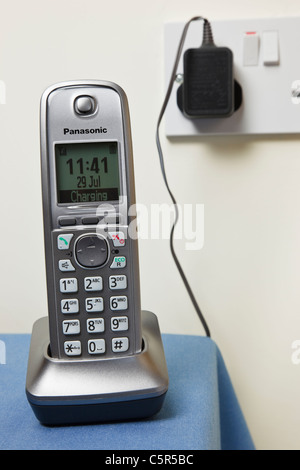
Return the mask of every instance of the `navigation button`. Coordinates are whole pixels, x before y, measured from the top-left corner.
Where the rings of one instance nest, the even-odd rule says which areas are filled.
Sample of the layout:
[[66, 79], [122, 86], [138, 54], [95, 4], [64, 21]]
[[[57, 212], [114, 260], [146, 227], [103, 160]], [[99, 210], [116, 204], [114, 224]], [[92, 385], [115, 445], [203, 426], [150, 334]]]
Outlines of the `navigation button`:
[[96, 235], [86, 235], [79, 238], [76, 244], [75, 252], [77, 261], [81, 266], [89, 268], [94, 268], [99, 267], [105, 264], [107, 260], [108, 256], [108, 246], [106, 240]]

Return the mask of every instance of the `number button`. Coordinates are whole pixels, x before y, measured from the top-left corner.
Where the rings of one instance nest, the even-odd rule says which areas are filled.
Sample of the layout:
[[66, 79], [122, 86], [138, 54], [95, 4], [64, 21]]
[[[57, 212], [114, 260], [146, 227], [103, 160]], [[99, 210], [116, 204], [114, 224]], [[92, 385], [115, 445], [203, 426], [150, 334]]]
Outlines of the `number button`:
[[89, 340], [88, 343], [88, 350], [89, 354], [101, 354], [105, 353], [105, 340], [103, 339], [95, 339], [93, 340]]
[[124, 296], [116, 297], [111, 297], [110, 300], [110, 306], [111, 310], [126, 310], [128, 307], [128, 301], [126, 295], [122, 295]]
[[84, 287], [86, 291], [101, 291], [103, 288], [103, 284], [101, 275], [96, 277], [86, 277], [84, 280]]
[[122, 289], [126, 289], [127, 287], [127, 279], [126, 275], [120, 275], [116, 276], [110, 276], [109, 279], [109, 288], [112, 290]]
[[104, 320], [103, 318], [96, 318], [92, 319], [88, 319], [87, 322], [87, 332], [90, 333], [100, 333], [104, 332], [105, 327]]
[[126, 296], [121, 296], [117, 297], [111, 297], [110, 300], [110, 309], [114, 311], [117, 310], [126, 310], [128, 307], [128, 300]]
[[85, 301], [85, 305], [86, 311], [90, 313], [97, 312], [102, 312], [104, 309], [104, 305], [103, 298], [101, 297], [97, 298], [87, 298]]
[[78, 313], [79, 311], [79, 304], [78, 299], [70, 299], [68, 300], [61, 300], [61, 313], [65, 314], [69, 314]]
[[64, 279], [60, 279], [60, 292], [63, 293], [68, 293], [77, 292], [78, 290], [78, 286], [77, 279], [75, 278], [68, 278]]
[[126, 337], [122, 337], [118, 338], [113, 338], [112, 341], [112, 351], [116, 353], [124, 352], [128, 350], [129, 346], [129, 339]]
[[66, 355], [71, 356], [77, 356], [81, 355], [81, 342], [79, 341], [68, 341], [64, 343], [64, 350]]
[[80, 334], [80, 324], [79, 320], [64, 320], [62, 326], [63, 324], [63, 333], [66, 335]]
[[128, 329], [128, 317], [126, 316], [120, 316], [118, 317], [112, 317], [111, 320], [111, 329], [114, 331], [127, 331]]

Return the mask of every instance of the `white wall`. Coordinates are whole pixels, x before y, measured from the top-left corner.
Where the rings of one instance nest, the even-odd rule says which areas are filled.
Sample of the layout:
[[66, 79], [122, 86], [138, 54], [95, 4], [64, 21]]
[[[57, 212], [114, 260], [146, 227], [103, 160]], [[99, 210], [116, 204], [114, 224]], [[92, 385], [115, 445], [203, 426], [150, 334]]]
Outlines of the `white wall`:
[[[300, 145], [298, 137], [264, 137], [191, 139], [168, 141], [161, 133], [169, 181], [180, 203], [203, 203], [205, 207], [205, 244], [201, 251], [184, 251], [184, 241], [176, 241], [177, 253], [210, 325], [212, 336], [223, 354], [257, 448], [262, 449], [299, 449], [299, 412], [300, 367], [291, 363], [291, 343], [300, 337], [300, 298], [298, 281], [300, 277]], [[165, 21], [185, 21], [195, 15], [203, 15], [212, 20], [254, 17], [300, 16], [300, 3], [293, 0], [233, 0], [173, 1], [152, 0], [147, 4], [140, 0], [105, 2], [101, 0], [34, 0], [5, 2], [1, 0], [0, 55], [0, 78], [6, 84], [6, 105], [0, 105], [0, 139], [1, 263], [0, 332], [30, 332], [33, 322], [46, 313], [42, 220], [40, 186], [38, 113], [41, 93], [48, 85], [63, 80], [86, 78], [111, 80], [122, 86], [128, 95], [131, 112], [135, 157], [136, 188], [138, 203], [171, 203], [162, 181], [154, 138], [156, 122], [164, 94], [163, 59], [163, 25]], [[167, 333], [204, 334], [171, 258], [167, 240], [141, 240], [140, 251], [143, 307], [158, 314], [162, 331]]]

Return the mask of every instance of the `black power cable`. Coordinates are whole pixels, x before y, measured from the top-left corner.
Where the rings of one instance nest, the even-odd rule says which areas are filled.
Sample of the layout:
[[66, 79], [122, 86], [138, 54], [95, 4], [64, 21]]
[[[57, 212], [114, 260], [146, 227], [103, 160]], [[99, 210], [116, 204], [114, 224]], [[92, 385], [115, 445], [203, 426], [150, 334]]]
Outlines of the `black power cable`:
[[200, 320], [207, 336], [210, 337], [210, 332], [205, 319], [201, 311], [186, 277], [177, 257], [174, 248], [173, 240], [175, 227], [178, 220], [178, 210], [177, 203], [173, 194], [171, 191], [167, 180], [164, 162], [163, 154], [160, 142], [159, 133], [159, 128], [172, 92], [174, 82], [176, 78], [177, 67], [182, 53], [184, 42], [191, 22], [198, 20], [202, 20], [204, 22], [203, 29], [203, 43], [208, 44], [208, 43], [213, 44], [213, 38], [210, 24], [207, 19], [200, 16], [192, 18], [185, 24], [177, 51], [175, 60], [169, 83], [166, 94], [158, 119], [156, 133], [156, 141], [160, 162], [161, 169], [164, 181], [169, 194], [174, 206], [175, 212], [175, 218], [170, 234], [170, 247], [173, 258], [193, 305]]

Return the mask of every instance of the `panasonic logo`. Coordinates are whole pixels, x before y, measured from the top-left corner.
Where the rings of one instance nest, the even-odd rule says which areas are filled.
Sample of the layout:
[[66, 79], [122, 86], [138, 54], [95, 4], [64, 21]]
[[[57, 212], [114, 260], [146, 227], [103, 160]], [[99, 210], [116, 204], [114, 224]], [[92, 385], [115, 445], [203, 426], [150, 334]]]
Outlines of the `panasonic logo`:
[[107, 133], [107, 128], [103, 127], [98, 127], [100, 128], [94, 128], [88, 129], [90, 128], [85, 129], [81, 128], [82, 129], [74, 129], [64, 128], [64, 135], [71, 134], [69, 135], [80, 134], [98, 134]]

